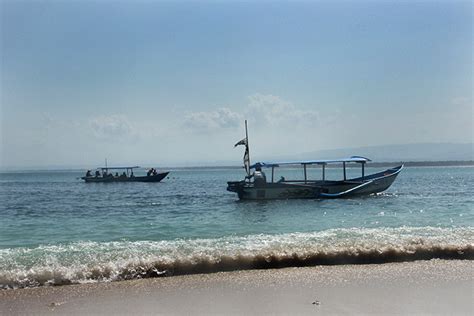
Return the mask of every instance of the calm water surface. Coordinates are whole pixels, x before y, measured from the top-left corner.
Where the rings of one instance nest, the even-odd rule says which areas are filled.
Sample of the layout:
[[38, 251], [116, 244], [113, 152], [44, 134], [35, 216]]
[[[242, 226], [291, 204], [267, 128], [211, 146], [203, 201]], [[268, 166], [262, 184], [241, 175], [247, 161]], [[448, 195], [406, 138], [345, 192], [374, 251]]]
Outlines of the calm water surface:
[[[362, 198], [326, 200], [238, 201], [236, 194], [226, 191], [226, 181], [243, 179], [243, 171], [239, 169], [191, 169], [173, 170], [162, 183], [84, 183], [78, 179], [84, 172], [67, 171], [0, 173], [0, 287], [30, 286], [82, 282], [94, 280], [112, 280], [136, 276], [129, 269], [137, 269], [137, 265], [147, 272], [150, 268], [173, 267], [173, 263], [187, 261], [197, 263], [206, 260], [215, 263], [227, 258], [269, 256], [278, 256], [292, 253], [297, 255], [347, 251], [351, 247], [358, 251], [378, 249], [389, 245], [401, 251], [414, 244], [428, 244], [434, 247], [472, 247], [474, 220], [474, 167], [422, 167], [404, 169], [390, 189], [382, 194]], [[297, 177], [302, 170], [293, 169], [275, 176], [283, 175], [288, 179]], [[336, 179], [341, 176], [339, 170], [330, 169], [327, 177]], [[319, 170], [310, 170], [310, 177], [319, 178]], [[356, 175], [361, 170], [352, 168], [348, 173]], [[365, 168], [368, 174], [382, 169]]]

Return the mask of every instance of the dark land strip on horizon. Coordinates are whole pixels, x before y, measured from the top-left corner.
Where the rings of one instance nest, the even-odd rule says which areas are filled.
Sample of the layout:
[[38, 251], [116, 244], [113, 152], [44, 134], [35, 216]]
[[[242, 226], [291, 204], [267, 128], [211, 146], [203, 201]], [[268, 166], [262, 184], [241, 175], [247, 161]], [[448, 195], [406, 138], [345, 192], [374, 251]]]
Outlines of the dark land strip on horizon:
[[[395, 165], [404, 164], [405, 167], [440, 167], [447, 166], [445, 167], [456, 166], [474, 166], [474, 160], [467, 160], [463, 161], [410, 161], [406, 162], [402, 161], [386, 162], [371, 162], [367, 164], [367, 167], [391, 167]], [[163, 167], [170, 169], [234, 169], [239, 169], [243, 168], [242, 166], [230, 165], [224, 165], [220, 166], [203, 166], [181, 167]], [[330, 168], [338, 168], [342, 167], [342, 164], [329, 164], [325, 167]], [[349, 164], [346, 168], [354, 168], [359, 166], [354, 164], [353, 165]], [[318, 166], [317, 164], [313, 166]]]
[[[403, 163], [405, 167], [454, 167], [458, 166], [463, 167], [469, 167], [474, 166], [474, 160], [464, 160], [460, 161], [404, 161], [382, 162], [372, 162], [368, 163], [367, 167], [392, 167]], [[0, 169], [0, 173], [32, 172], [53, 172], [76, 171], [83, 171], [91, 167], [56, 167], [52, 166], [50, 167], [26, 167], [22, 168], [18, 167]], [[164, 169], [171, 170], [212, 169], [241, 169], [244, 167], [237, 165], [198, 165], [196, 166], [176, 166], [172, 167], [166, 166], [159, 167], [159, 171]], [[328, 168], [341, 168], [343, 164], [334, 164], [325, 166]], [[360, 167], [357, 165], [352, 165], [348, 164], [346, 168], [355, 168]], [[139, 168], [144, 170], [147, 168]], [[313, 165], [316, 167], [319, 165]]]

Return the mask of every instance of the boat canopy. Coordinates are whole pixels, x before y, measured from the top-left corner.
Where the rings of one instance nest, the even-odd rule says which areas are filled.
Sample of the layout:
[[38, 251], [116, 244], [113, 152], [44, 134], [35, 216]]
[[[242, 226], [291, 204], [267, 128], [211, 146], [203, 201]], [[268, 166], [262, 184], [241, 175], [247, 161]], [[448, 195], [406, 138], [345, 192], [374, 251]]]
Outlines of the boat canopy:
[[130, 167], [102, 167], [97, 169], [106, 170], [110, 169], [119, 170], [132, 169], [141, 168], [138, 166], [134, 166]]
[[361, 163], [363, 164], [367, 162], [372, 161], [370, 159], [365, 157], [359, 156], [352, 156], [348, 158], [334, 159], [310, 160], [295, 161], [277, 162], [258, 162], [252, 165], [251, 168], [254, 168], [258, 166], [267, 168], [271, 168], [278, 167], [281, 165], [310, 165], [314, 164], [323, 165], [334, 163], [343, 163], [348, 162]]

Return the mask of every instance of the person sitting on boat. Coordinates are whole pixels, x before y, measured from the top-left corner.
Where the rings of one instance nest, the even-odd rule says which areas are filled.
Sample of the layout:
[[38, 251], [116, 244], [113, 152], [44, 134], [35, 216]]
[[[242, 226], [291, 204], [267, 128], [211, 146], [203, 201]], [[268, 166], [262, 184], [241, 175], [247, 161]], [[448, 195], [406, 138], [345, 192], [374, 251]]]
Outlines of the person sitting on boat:
[[122, 178], [126, 178], [127, 176], [125, 172], [123, 172], [121, 176]]
[[285, 181], [285, 177], [281, 176], [279, 180], [277, 181], [280, 183]]
[[152, 175], [155, 176], [158, 174], [155, 168], [152, 168]]
[[98, 170], [96, 170], [95, 175], [95, 177], [100, 177], [100, 171]]
[[147, 172], [147, 176], [151, 176], [153, 169], [154, 168], [150, 168]]
[[115, 177], [119, 177], [118, 171], [117, 173], [116, 171]]
[[87, 170], [86, 175], [86, 177], [91, 177], [92, 176], [91, 171], [92, 170]]
[[255, 168], [255, 172], [253, 173], [254, 181], [254, 185], [257, 186], [264, 186], [266, 183], [266, 176], [264, 172], [262, 170], [260, 164], [257, 164]]

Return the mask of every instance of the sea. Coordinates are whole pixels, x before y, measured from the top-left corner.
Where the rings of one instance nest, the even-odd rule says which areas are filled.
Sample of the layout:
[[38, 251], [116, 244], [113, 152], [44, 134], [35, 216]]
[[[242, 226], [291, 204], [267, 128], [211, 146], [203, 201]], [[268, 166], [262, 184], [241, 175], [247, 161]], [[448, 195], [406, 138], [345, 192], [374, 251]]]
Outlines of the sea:
[[[120, 280], [249, 269], [258, 269], [336, 264], [382, 263], [440, 258], [447, 259], [474, 259], [474, 167], [405, 167], [387, 192], [364, 197], [324, 200], [317, 199], [301, 200], [239, 201], [236, 194], [226, 191], [227, 182], [244, 179], [243, 168], [174, 168], [161, 183], [84, 183], [81, 179], [85, 170], [0, 172], [0, 288], [5, 289], [98, 282], [111, 282]], [[302, 170], [295, 168], [275, 173], [276, 180], [283, 175], [287, 179], [302, 178]], [[342, 178], [341, 169], [326, 169], [327, 178]], [[308, 169], [309, 179], [320, 177], [320, 169]], [[360, 174], [360, 169], [348, 169], [348, 176]], [[366, 167], [366, 174], [386, 169]]]

